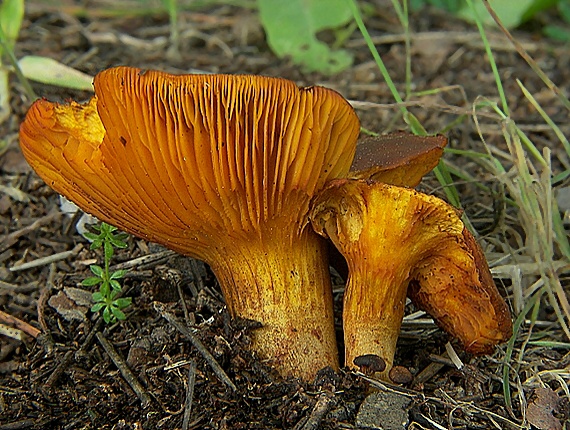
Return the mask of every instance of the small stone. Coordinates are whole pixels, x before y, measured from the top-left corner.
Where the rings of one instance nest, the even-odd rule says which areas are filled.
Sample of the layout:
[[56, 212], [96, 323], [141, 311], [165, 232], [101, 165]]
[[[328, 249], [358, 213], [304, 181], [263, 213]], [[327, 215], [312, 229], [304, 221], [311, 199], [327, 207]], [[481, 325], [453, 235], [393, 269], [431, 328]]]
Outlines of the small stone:
[[401, 429], [406, 428], [409, 421], [408, 411], [412, 402], [411, 399], [398, 393], [378, 391], [371, 394], [365, 399], [361, 405], [356, 418], [356, 425], [358, 428], [381, 429]]

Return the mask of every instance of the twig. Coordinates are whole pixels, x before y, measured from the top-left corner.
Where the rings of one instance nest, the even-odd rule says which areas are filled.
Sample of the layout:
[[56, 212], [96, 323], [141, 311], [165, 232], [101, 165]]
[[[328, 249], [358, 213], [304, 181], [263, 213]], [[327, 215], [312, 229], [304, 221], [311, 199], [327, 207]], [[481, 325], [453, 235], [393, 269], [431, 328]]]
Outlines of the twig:
[[180, 300], [184, 315], [184, 317], [186, 325], [190, 325], [192, 321], [191, 320], [189, 312], [185, 302], [182, 290], [181, 281], [177, 279], [176, 286], [177, 290]]
[[2, 322], [13, 325], [20, 330], [35, 338], [41, 333], [40, 330], [21, 320], [0, 310], [0, 322]]
[[47, 380], [44, 386], [45, 389], [49, 391], [52, 387], [55, 382], [59, 379], [65, 370], [70, 364], [73, 357], [73, 351], [69, 350], [71, 351], [67, 351], [63, 358], [56, 367]]
[[53, 262], [64, 260], [68, 258], [77, 254], [81, 250], [83, 246], [82, 244], [78, 244], [71, 250], [61, 252], [44, 257], [39, 258], [35, 260], [15, 266], [9, 268], [10, 272], [20, 271], [47, 265]]
[[0, 324], [0, 335], [3, 335], [19, 341], [21, 341], [23, 337], [22, 331], [18, 329], [2, 324]]
[[[59, 378], [72, 361], [74, 355], [73, 351], [68, 351], [64, 357], [54, 370], [48, 379], [45, 384], [45, 389], [50, 390], [53, 385]], [[91, 344], [95, 335], [99, 330], [103, 323], [103, 319], [99, 318], [94, 325], [90, 332], [85, 339], [83, 343], [77, 352], [84, 352]]]
[[4, 237], [4, 238], [0, 243], [0, 252], [2, 252], [9, 248], [13, 245], [16, 244], [19, 238], [35, 230], [41, 226], [48, 223], [62, 215], [61, 212], [54, 211], [38, 219], [31, 224], [17, 231], [11, 233]]
[[217, 362], [216, 360], [198, 338], [186, 327], [177, 320], [175, 316], [168, 312], [162, 304], [158, 302], [154, 302], [154, 309], [158, 312], [181, 333], [189, 339], [192, 344], [202, 355], [219, 379], [234, 391], [238, 389], [225, 372]]
[[30, 428], [35, 427], [37, 423], [34, 420], [30, 419], [24, 419], [22, 420], [5, 424], [0, 424], [0, 430], [17, 430]]
[[110, 342], [105, 338], [101, 332], [96, 333], [97, 339], [111, 359], [120, 371], [124, 378], [139, 398], [142, 404], [143, 408], [147, 408], [151, 404], [151, 400], [150, 396], [134, 375], [124, 360], [116, 351]]
[[337, 402], [334, 393], [329, 391], [325, 391], [319, 395], [318, 399], [310, 415], [305, 423], [298, 430], [315, 430], [320, 428], [320, 424], [322, 420], [325, 416], [332, 408]]
[[55, 276], [56, 270], [55, 263], [52, 262], [50, 266], [50, 270], [46, 284], [46, 285], [41, 291], [40, 296], [37, 302], [37, 306], [38, 322], [40, 326], [43, 331], [46, 341], [44, 347], [48, 355], [53, 350], [54, 344], [49, 328], [45, 320], [44, 314], [44, 310], [52, 289], [53, 285], [53, 281]]
[[13, 284], [0, 280], [0, 290], [6, 290], [15, 293], [26, 293], [37, 290], [39, 288], [37, 282], [35, 282], [24, 285]]
[[186, 393], [185, 405], [182, 426], [182, 430], [188, 430], [189, 426], [189, 422], [191, 414], [194, 392], [195, 384], [196, 368], [196, 364], [192, 359], [188, 372], [188, 383]]
[[115, 271], [115, 270], [132, 269], [130, 268], [146, 265], [153, 263], [158, 264], [163, 260], [170, 258], [172, 256], [177, 255], [174, 251], [167, 250], [139, 257], [122, 263], [116, 264], [110, 267], [110, 270]]

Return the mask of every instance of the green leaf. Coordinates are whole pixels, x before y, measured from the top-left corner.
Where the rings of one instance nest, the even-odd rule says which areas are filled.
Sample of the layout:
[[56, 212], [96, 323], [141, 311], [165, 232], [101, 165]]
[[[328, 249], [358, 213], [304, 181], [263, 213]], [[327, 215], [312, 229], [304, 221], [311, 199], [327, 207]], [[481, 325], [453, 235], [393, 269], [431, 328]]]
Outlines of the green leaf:
[[350, 22], [352, 18], [352, 14], [347, 2], [343, 0], [330, 0], [326, 1], [318, 0], [258, 0], [260, 18], [267, 35], [269, 45], [276, 55], [281, 58], [290, 56], [295, 63], [299, 64], [307, 71], [319, 71], [326, 74], [338, 73], [352, 64], [352, 57], [350, 53], [344, 50], [332, 50], [324, 43], [318, 40], [316, 35], [320, 30], [337, 28]]
[[[19, 34], [24, 15], [24, 0], [4, 0], [0, 2], [0, 33], [4, 43], [11, 51], [14, 47], [15, 42]], [[0, 46], [0, 57], [3, 53], [2, 45]]]
[[112, 315], [111, 315], [109, 307], [108, 306], [104, 308], [103, 313], [103, 317], [104, 321], [108, 324], [112, 321]]
[[[489, 4], [503, 23], [508, 28], [514, 28], [532, 18], [537, 12], [551, 7], [556, 4], [557, 0], [488, 0]], [[488, 12], [482, 0], [474, 3], [477, 15], [480, 17], [484, 24], [490, 25], [494, 25], [494, 21], [492, 17]], [[464, 7], [458, 11], [458, 16], [471, 22], [475, 22], [475, 17], [469, 6], [464, 3]]]
[[93, 77], [63, 64], [51, 58], [39, 56], [25, 56], [17, 62], [24, 76], [28, 79], [50, 85], [78, 90], [93, 91], [93, 84], [92, 86]]
[[100, 292], [94, 292], [92, 295], [92, 300], [97, 303], [98, 302], [104, 302], [105, 300], [103, 294]]
[[111, 243], [114, 247], [122, 249], [128, 247], [128, 244], [119, 238], [119, 235], [108, 237]]
[[114, 303], [119, 309], [123, 309], [131, 305], [132, 301], [132, 298], [128, 297], [126, 298], [120, 298], [114, 301]]
[[570, 1], [566, 0], [563, 0], [558, 3], [558, 9], [562, 18], [566, 23], [570, 23]]
[[104, 281], [103, 280], [103, 279], [99, 277], [89, 277], [85, 279], [80, 283], [84, 286], [94, 286], [99, 284]]
[[548, 25], [543, 29], [543, 33], [548, 37], [554, 40], [557, 40], [563, 42], [570, 42], [570, 29], [562, 26], [552, 25]]
[[108, 282], [103, 282], [100, 286], [100, 292], [105, 298], [110, 296], [111, 295], [110, 286]]
[[104, 277], [104, 270], [101, 266], [93, 264], [94, 265], [90, 265], [90, 270], [93, 271], [91, 272], [97, 276], [97, 277], [102, 278]]
[[125, 314], [119, 309], [116, 307], [112, 306], [111, 309], [111, 311], [114, 317], [118, 320], [125, 320], [126, 318]]
[[93, 233], [89, 232], [86, 232], [82, 234], [87, 240], [94, 241], [98, 239], [99, 239], [99, 235], [97, 235]]
[[116, 270], [118, 271], [113, 272], [110, 277], [111, 280], [116, 279], [120, 279], [124, 277], [128, 272], [127, 270]]
[[111, 225], [104, 222], [102, 222], [101, 225], [101, 232], [105, 234], [105, 236], [109, 236], [109, 234], [117, 230], [117, 227]]
[[104, 243], [104, 255], [105, 261], [109, 262], [112, 258], [114, 253], [114, 251], [113, 247], [110, 242], [106, 241]]
[[101, 302], [94, 304], [91, 308], [91, 312], [95, 313], [99, 312], [102, 308], [106, 306], [105, 303], [102, 303]]
[[103, 243], [102, 239], [98, 238], [91, 243], [90, 248], [91, 250], [95, 250], [101, 247]]
[[119, 282], [115, 280], [110, 280], [110, 285], [113, 290], [118, 292], [122, 290], [122, 288]]

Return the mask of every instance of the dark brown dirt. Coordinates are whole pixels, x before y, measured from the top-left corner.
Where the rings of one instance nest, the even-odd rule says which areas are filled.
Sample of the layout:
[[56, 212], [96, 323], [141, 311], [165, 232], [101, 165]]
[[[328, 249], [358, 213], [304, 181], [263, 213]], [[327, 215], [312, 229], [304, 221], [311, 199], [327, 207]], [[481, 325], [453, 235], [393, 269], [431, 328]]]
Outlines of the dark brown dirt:
[[[12, 117], [0, 127], [0, 134], [10, 145], [0, 157], [1, 185], [21, 191], [21, 196], [0, 192], [0, 310], [28, 325], [22, 341], [0, 335], [0, 429], [182, 429], [191, 369], [195, 369], [194, 395], [187, 428], [205, 429], [358, 428], [356, 414], [370, 387], [361, 376], [344, 370], [338, 375], [325, 370], [310, 385], [282, 379], [248, 352], [250, 327], [244, 322], [230, 320], [213, 276], [206, 267], [172, 255], [134, 266], [125, 281], [125, 294], [134, 298], [125, 322], [106, 327], [74, 294], [95, 260], [101, 262], [101, 253], [90, 251], [88, 243], [74, 230], [74, 220], [59, 214], [59, 198], [26, 166], [17, 147], [17, 129], [29, 104], [17, 79], [12, 78]], [[373, 103], [392, 103], [391, 96], [358, 31], [346, 43], [355, 56], [355, 66], [334, 77], [306, 74], [287, 60], [279, 60], [270, 52], [254, 12], [235, 7], [223, 6], [181, 12], [182, 42], [179, 56], [167, 55], [168, 21], [164, 14], [135, 14], [137, 3], [118, 14], [102, 3], [84, 10], [72, 2], [56, 7], [28, 1], [24, 27], [16, 48], [18, 57], [27, 54], [48, 56], [92, 75], [105, 68], [122, 64], [179, 73], [196, 71], [261, 74], [289, 78], [303, 85], [320, 84], [337, 89], [350, 100]], [[511, 411], [504, 404], [501, 381], [504, 346], [492, 357], [472, 357], [459, 352], [466, 367], [458, 371], [444, 356], [447, 337], [430, 324], [423, 329], [404, 327], [396, 362], [408, 368], [417, 379], [398, 390], [413, 401], [409, 407], [410, 428], [493, 428], [522, 428], [524, 407], [516, 397]], [[451, 148], [477, 148], [477, 136], [469, 114], [475, 97], [498, 98], [490, 70], [475, 28], [431, 8], [410, 18], [416, 37], [412, 46], [413, 90], [418, 91], [457, 85], [447, 91], [411, 99], [412, 110], [431, 133], [442, 130], [462, 113], [468, 116], [450, 130]], [[541, 101], [551, 117], [568, 133], [568, 114], [523, 61], [498, 34], [492, 33], [513, 116], [540, 146], [556, 141], [550, 130], [534, 125], [542, 123], [516, 86], [513, 76], [519, 78]], [[403, 89], [405, 54], [402, 38], [389, 41], [387, 35], [400, 34], [400, 28], [388, 2], [374, 2], [377, 12], [366, 20], [370, 31], [378, 40], [378, 48], [397, 85]], [[550, 78], [568, 94], [570, 78], [570, 50], [528, 32], [516, 34]], [[237, 387], [235, 392], [218, 378], [201, 353], [156, 310], [153, 301], [162, 302], [166, 310], [184, 322], [183, 305], [196, 334]], [[466, 183], [461, 189], [466, 210], [477, 228], [487, 229], [493, 221], [492, 197]], [[406, 127], [394, 106], [356, 108], [365, 128], [380, 132]], [[100, 333], [111, 343], [141, 385], [150, 402], [144, 406], [94, 334]], [[570, 359], [564, 350], [542, 349], [532, 352], [533, 370], [569, 368]], [[115, 264], [164, 250], [131, 237], [128, 249], [116, 252]], [[53, 101], [88, 99], [89, 94], [34, 83], [36, 93]], [[24, 271], [9, 271], [15, 264], [73, 250], [71, 257]], [[482, 117], [492, 143], [501, 144], [497, 120]], [[568, 398], [564, 398], [554, 413], [560, 421], [568, 417]], [[554, 162], [566, 168], [561, 148], [553, 146]], [[427, 178], [423, 187], [441, 193], [434, 178]], [[340, 309], [342, 290], [336, 291], [336, 303]], [[473, 176], [481, 173], [473, 163]], [[508, 296], [508, 285], [500, 288]], [[181, 304], [178, 285], [185, 303]]]

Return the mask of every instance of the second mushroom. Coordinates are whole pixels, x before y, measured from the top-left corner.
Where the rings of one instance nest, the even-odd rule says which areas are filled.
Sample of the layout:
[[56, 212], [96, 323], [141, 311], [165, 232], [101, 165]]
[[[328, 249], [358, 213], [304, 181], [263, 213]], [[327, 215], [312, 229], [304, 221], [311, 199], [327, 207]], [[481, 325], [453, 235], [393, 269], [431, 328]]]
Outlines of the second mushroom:
[[396, 345], [404, 312], [406, 294], [410, 294], [417, 304], [428, 311], [445, 330], [460, 340], [468, 352], [479, 353], [489, 352], [497, 344], [507, 339], [511, 330], [510, 312], [496, 289], [481, 251], [472, 236], [464, 226], [457, 211], [439, 198], [423, 194], [411, 189], [389, 185], [374, 181], [350, 179], [339, 179], [333, 181], [315, 198], [310, 216], [313, 226], [317, 232], [330, 239], [348, 262], [349, 276], [344, 297], [343, 322], [345, 346], [345, 363], [354, 368], [354, 358], [371, 354], [381, 357], [386, 362], [385, 379], [393, 364]]

